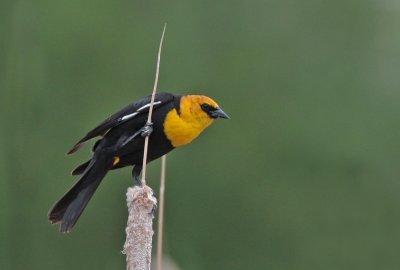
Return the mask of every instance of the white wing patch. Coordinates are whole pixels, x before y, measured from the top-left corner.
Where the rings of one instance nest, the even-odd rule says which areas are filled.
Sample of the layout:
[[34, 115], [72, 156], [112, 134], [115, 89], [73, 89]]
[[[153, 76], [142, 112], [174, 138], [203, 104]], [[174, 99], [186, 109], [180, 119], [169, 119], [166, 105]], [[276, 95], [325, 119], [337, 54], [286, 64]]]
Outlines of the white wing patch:
[[123, 121], [131, 118], [137, 115], [139, 113], [137, 112], [123, 116], [120, 120], [121, 121]]
[[[141, 107], [136, 111], [139, 112], [144, 109], [150, 107], [151, 103], [149, 103]], [[156, 101], [158, 102], [154, 102], [153, 105], [157, 105], [161, 103], [161, 101]]]
[[[151, 104], [149, 103], [141, 107], [135, 112], [124, 116], [120, 118], [120, 121], [124, 121], [132, 118], [138, 114], [143, 110], [149, 107], [150, 107]], [[156, 101], [158, 102], [154, 102], [153, 105], [154, 106], [159, 104], [163, 102], [161, 101]]]

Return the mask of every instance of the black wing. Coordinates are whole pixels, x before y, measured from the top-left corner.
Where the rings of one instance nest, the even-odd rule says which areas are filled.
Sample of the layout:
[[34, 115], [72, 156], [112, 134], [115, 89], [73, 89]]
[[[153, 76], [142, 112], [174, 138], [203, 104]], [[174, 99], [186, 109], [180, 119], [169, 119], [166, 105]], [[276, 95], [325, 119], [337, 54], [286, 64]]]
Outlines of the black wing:
[[[148, 96], [125, 107], [105, 120], [96, 127], [90, 131], [66, 153], [68, 155], [72, 154], [78, 150], [89, 140], [98, 136], [103, 136], [107, 131], [116, 126], [129, 120], [134, 118], [138, 115], [146, 113], [147, 114], [149, 110], [151, 100], [151, 96]], [[175, 96], [169, 93], [157, 93], [154, 101], [153, 110], [156, 110], [165, 104], [172, 102]]]

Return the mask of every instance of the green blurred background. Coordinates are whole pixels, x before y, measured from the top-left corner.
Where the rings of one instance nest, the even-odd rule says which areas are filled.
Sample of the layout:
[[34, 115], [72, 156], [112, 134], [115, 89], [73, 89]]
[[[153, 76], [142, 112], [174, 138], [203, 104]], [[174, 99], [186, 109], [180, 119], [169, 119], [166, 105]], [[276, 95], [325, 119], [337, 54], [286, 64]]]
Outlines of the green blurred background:
[[[127, 216], [125, 191], [132, 182], [129, 169], [114, 171], [107, 176], [71, 234], [60, 235], [57, 227], [49, 224], [46, 217], [48, 208], [77, 180], [68, 175], [71, 169], [90, 155], [88, 146], [75, 156], [65, 158], [64, 153], [89, 129], [123, 106], [150, 93], [153, 86], [157, 49], [163, 23], [168, 23], [162, 58], [159, 89], [181, 94], [200, 93], [214, 97], [231, 117], [231, 121], [218, 121], [193, 143], [168, 155], [166, 199], [165, 252], [183, 269], [398, 269], [400, 265], [400, 182], [399, 178], [400, 116], [400, 2], [396, 0], [314, 0], [194, 1], [174, 0], [168, 1], [2, 0], [0, 4], [0, 208], [0, 269], [124, 269], [125, 259], [121, 253]], [[158, 189], [160, 161], [149, 165], [148, 185]]]

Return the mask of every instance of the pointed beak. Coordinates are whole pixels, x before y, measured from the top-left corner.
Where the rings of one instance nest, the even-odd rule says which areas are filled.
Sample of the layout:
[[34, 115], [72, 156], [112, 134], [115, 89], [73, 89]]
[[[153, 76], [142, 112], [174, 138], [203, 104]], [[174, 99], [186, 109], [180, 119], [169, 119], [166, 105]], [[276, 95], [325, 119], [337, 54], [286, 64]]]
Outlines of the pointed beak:
[[215, 110], [214, 109], [211, 113], [211, 115], [213, 118], [217, 118], [230, 119], [230, 118], [224, 111], [219, 108]]

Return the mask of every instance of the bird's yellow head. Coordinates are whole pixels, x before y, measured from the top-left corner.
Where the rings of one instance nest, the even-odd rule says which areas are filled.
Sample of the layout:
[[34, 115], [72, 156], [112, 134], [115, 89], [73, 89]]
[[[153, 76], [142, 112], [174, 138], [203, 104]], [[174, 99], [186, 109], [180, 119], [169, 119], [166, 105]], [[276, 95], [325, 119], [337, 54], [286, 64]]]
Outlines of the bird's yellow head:
[[181, 97], [179, 113], [175, 110], [168, 113], [164, 126], [165, 133], [172, 144], [175, 147], [189, 143], [194, 139], [217, 118], [229, 119], [228, 115], [221, 110], [216, 102], [209, 97], [198, 95], [188, 95]]
[[190, 121], [198, 121], [203, 123], [207, 123], [217, 118], [223, 118], [228, 119], [229, 117], [221, 110], [216, 102], [212, 99], [206, 96], [196, 95], [190, 95], [186, 96], [183, 96], [181, 100], [181, 116], [186, 119]]

